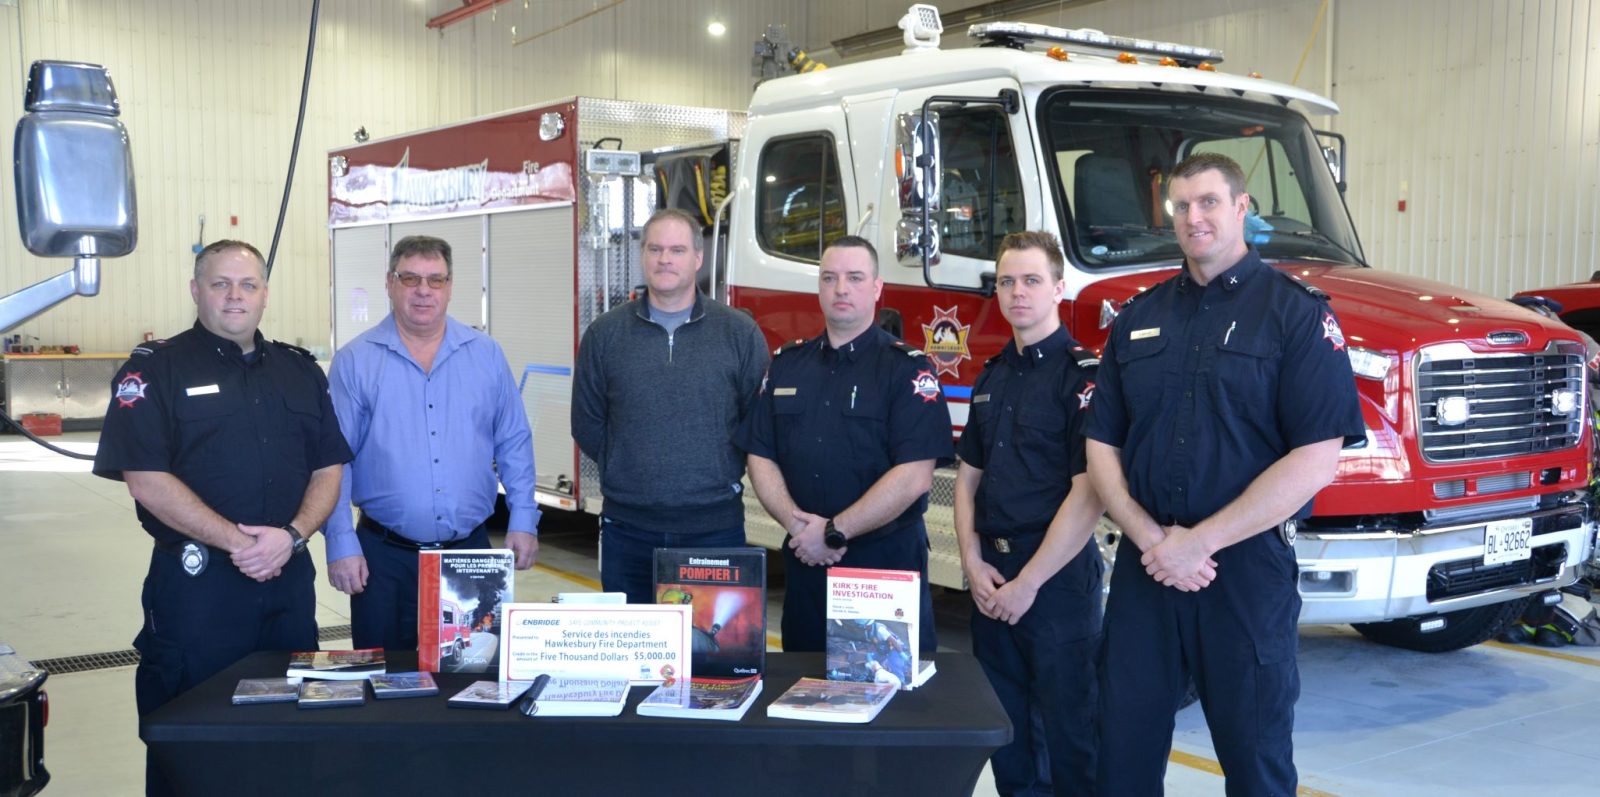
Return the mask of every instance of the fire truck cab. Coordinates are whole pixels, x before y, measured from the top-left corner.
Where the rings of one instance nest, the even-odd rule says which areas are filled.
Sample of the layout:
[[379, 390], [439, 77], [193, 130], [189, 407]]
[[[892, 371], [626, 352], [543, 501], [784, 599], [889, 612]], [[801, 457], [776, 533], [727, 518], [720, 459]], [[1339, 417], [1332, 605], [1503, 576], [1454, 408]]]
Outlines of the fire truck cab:
[[[972, 26], [978, 48], [940, 49], [937, 19], [924, 5], [906, 16], [906, 48], [901, 55], [770, 80], [755, 91], [735, 173], [724, 299], [751, 312], [773, 344], [820, 333], [816, 266], [828, 241], [848, 233], [864, 235], [878, 247], [885, 286], [878, 322], [926, 351], [937, 369], [958, 435], [966, 419], [972, 381], [1010, 333], [991, 296], [996, 248], [1006, 233], [1043, 228], [1060, 236], [1068, 263], [1063, 318], [1074, 337], [1098, 352], [1123, 301], [1176, 273], [1183, 261], [1165, 204], [1164, 177], [1181, 158], [1198, 151], [1228, 154], [1245, 168], [1251, 202], [1246, 237], [1267, 261], [1327, 293], [1341, 321], [1367, 428], [1365, 444], [1345, 450], [1335, 482], [1320, 493], [1296, 543], [1305, 623], [1349, 623], [1379, 642], [1424, 650], [1450, 650], [1483, 641], [1520, 612], [1526, 598], [1551, 599], [1593, 555], [1595, 530], [1584, 489], [1590, 476], [1584, 345], [1572, 330], [1509, 302], [1370, 267], [1344, 202], [1344, 140], [1314, 128], [1306, 116], [1337, 113], [1333, 101], [1292, 86], [1217, 70], [1221, 52], [1015, 22]], [[937, 477], [928, 518], [934, 583], [962, 585], [951, 507], [953, 471]], [[751, 501], [750, 537], [776, 546], [783, 534]]]

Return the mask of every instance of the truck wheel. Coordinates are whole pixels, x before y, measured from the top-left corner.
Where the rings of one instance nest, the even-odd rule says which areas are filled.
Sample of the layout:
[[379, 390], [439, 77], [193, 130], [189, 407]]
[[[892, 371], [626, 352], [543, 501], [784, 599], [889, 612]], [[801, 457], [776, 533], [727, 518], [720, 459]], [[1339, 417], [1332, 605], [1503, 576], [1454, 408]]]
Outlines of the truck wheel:
[[1410, 617], [1386, 622], [1353, 624], [1354, 628], [1365, 637], [1377, 643], [1409, 650], [1432, 653], [1454, 651], [1472, 646], [1493, 638], [1509, 623], [1521, 616], [1529, 599], [1523, 598], [1486, 606], [1441, 614], [1446, 621], [1445, 628], [1429, 633], [1421, 633], [1417, 617]]
[[453, 668], [459, 665], [461, 661], [463, 650], [462, 640], [457, 639], [452, 645], [448, 653], [444, 658], [442, 663], [446, 666]]

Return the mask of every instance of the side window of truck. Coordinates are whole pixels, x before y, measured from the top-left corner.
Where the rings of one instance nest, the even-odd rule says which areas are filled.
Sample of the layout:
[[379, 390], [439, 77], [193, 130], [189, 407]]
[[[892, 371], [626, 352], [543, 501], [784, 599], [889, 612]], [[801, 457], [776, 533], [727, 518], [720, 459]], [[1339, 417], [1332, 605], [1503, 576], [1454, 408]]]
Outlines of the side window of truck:
[[939, 119], [940, 158], [943, 169], [942, 192], [941, 249], [948, 254], [990, 260], [994, 258], [1001, 240], [1007, 234], [1024, 230], [1026, 218], [1016, 153], [1006, 115], [993, 109], [943, 110]]
[[768, 143], [762, 152], [757, 180], [757, 234], [761, 247], [769, 253], [813, 263], [820, 263], [821, 253], [828, 243], [847, 233], [847, 212], [834, 143], [829, 135], [818, 133], [780, 139]]
[[1296, 166], [1291, 162], [1281, 142], [1267, 137], [1212, 140], [1194, 145], [1191, 152], [1212, 152], [1227, 155], [1240, 164], [1246, 174], [1246, 191], [1252, 199], [1251, 209], [1279, 229], [1291, 230], [1313, 228], [1313, 224]]

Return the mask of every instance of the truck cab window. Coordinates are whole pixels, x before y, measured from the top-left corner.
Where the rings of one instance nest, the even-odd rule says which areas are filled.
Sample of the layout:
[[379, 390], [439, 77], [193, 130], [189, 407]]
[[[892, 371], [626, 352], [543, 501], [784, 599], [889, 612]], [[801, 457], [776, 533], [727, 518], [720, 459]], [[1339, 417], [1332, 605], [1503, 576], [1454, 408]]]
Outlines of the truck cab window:
[[774, 140], [763, 149], [757, 176], [757, 235], [762, 249], [772, 254], [813, 263], [819, 263], [826, 245], [847, 233], [847, 212], [833, 139], [825, 133]]
[[943, 167], [940, 220], [941, 248], [944, 253], [988, 260], [994, 259], [1000, 241], [1007, 234], [1024, 230], [1025, 216], [1015, 149], [1006, 115], [991, 109], [942, 110], [939, 121], [940, 161]]

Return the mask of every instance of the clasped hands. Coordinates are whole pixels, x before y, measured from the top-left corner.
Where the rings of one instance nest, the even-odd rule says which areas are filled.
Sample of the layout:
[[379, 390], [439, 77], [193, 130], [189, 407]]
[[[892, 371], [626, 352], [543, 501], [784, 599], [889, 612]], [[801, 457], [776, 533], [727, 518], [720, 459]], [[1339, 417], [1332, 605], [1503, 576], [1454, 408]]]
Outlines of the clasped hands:
[[1203, 538], [1191, 528], [1175, 525], [1161, 527], [1162, 537], [1157, 544], [1144, 551], [1141, 562], [1150, 576], [1163, 585], [1187, 592], [1199, 591], [1210, 585], [1217, 575], [1217, 565]]

